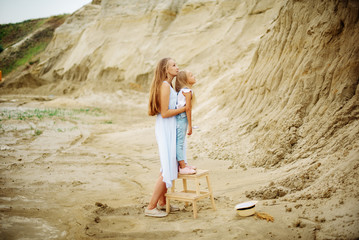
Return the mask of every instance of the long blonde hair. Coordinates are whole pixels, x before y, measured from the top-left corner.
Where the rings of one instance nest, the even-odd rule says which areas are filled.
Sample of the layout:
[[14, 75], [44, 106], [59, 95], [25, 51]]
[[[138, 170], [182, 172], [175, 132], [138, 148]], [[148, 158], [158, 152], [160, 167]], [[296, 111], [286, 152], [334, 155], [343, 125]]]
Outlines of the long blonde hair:
[[[179, 71], [176, 77], [175, 85], [175, 89], [177, 93], [178, 92], [183, 88], [186, 87], [191, 88], [191, 84], [190, 86], [188, 82], [188, 76], [187, 78], [188, 71], [184, 70], [180, 71]], [[192, 90], [192, 95], [191, 102], [194, 103], [195, 101], [195, 97], [193, 92]]]
[[167, 75], [168, 63], [171, 58], [164, 58], [159, 61], [159, 62], [156, 67], [153, 79], [151, 84], [149, 98], [149, 105], [148, 114], [151, 116], [157, 115], [160, 111], [160, 90], [162, 82], [167, 78]]

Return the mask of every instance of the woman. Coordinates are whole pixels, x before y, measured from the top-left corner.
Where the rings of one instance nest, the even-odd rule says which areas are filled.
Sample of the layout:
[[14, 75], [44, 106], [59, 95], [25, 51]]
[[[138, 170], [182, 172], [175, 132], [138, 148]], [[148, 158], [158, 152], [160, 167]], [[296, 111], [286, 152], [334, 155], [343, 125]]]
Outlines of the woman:
[[[158, 64], [155, 71], [154, 77], [151, 84], [149, 102], [149, 115], [152, 116], [157, 115], [155, 131], [160, 156], [161, 166], [161, 173], [155, 185], [155, 189], [149, 204], [145, 211], [145, 216], [159, 217], [163, 217], [167, 216], [167, 213], [156, 208], [165, 209], [166, 201], [165, 195], [167, 191], [172, 185], [172, 181], [177, 178], [178, 168], [176, 158], [176, 120], [175, 116], [185, 111], [185, 107], [175, 109], [176, 103], [177, 95], [172, 86], [172, 80], [177, 74], [179, 70], [174, 60], [170, 58], [163, 58]], [[171, 208], [172, 211], [177, 209]]]

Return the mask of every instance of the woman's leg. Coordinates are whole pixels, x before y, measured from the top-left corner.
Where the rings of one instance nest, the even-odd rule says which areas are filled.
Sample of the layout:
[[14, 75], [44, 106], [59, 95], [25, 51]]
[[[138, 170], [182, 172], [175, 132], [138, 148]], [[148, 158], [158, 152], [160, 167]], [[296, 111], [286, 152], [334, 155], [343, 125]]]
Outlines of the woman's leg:
[[157, 207], [157, 203], [160, 202], [162, 205], [166, 203], [165, 198], [165, 194], [167, 191], [166, 185], [163, 181], [163, 178], [161, 173], [155, 185], [155, 188], [151, 199], [149, 204], [147, 208], [151, 210]]
[[158, 198], [158, 203], [160, 206], [164, 206], [166, 203], [166, 199], [165, 194], [167, 193], [167, 189], [166, 186], [163, 190], [162, 195], [161, 193], [159, 200]]

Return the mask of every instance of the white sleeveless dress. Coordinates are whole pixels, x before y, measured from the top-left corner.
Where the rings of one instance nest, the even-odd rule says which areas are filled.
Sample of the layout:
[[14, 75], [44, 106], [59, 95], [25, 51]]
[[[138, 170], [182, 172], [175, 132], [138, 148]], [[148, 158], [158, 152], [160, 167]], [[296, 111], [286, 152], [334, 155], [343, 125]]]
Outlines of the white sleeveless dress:
[[[177, 179], [178, 169], [176, 158], [176, 117], [162, 118], [161, 114], [158, 114], [156, 120], [155, 133], [158, 146], [161, 164], [161, 172], [163, 177], [163, 181], [166, 183], [166, 187], [168, 188], [172, 187], [172, 180]], [[174, 89], [170, 85], [170, 90], [169, 109], [175, 109], [176, 105], [177, 95]]]

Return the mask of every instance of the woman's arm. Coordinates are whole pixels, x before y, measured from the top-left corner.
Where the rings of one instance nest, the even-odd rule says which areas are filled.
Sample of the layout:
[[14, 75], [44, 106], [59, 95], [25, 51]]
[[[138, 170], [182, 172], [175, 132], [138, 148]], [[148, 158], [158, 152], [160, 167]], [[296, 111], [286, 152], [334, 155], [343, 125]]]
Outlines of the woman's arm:
[[170, 93], [170, 88], [169, 84], [163, 83], [162, 82], [160, 94], [160, 98], [161, 116], [164, 118], [166, 118], [174, 116], [179, 114], [185, 111], [187, 107], [183, 107], [178, 109], [168, 109], [169, 105]]
[[191, 135], [192, 133], [192, 121], [191, 116], [192, 108], [191, 101], [192, 97], [192, 93], [191, 91], [187, 93], [183, 93], [186, 99], [186, 112], [188, 123], [188, 135]]

